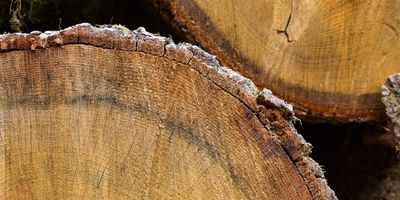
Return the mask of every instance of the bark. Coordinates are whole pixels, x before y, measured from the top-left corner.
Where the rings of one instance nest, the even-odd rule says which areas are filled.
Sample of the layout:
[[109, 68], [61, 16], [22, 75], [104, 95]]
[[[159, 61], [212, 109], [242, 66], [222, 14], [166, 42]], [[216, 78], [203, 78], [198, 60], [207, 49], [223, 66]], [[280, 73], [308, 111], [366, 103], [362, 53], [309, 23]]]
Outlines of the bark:
[[132, 32], [120, 26], [93, 27], [87, 24], [81, 24], [60, 31], [40, 33], [36, 31], [29, 34], [8, 34], [0, 36], [0, 82], [1, 146], [2, 156], [0, 160], [1, 178], [0, 197], [4, 199], [35, 198], [55, 199], [60, 198], [135, 199], [336, 199], [333, 191], [329, 188], [319, 165], [308, 157], [311, 148], [295, 130], [292, 123], [294, 119], [292, 107], [276, 97], [268, 90], [259, 91], [252, 82], [233, 71], [220, 65], [215, 57], [190, 44], [175, 44], [169, 39], [148, 33], [142, 27]]
[[391, 123], [389, 126], [389, 133], [386, 135], [390, 135], [390, 144], [395, 147], [399, 152], [400, 148], [400, 98], [399, 100], [400, 94], [400, 74], [397, 73], [387, 77], [386, 81], [382, 87], [382, 101], [386, 107], [386, 113], [389, 118]]
[[358, 122], [379, 121], [384, 118], [384, 107], [380, 100], [380, 86], [385, 77], [400, 70], [398, 63], [400, 43], [396, 42], [399, 35], [398, 30], [397, 15], [400, 5], [397, 1], [387, 0], [380, 2], [358, 1], [332, 1], [310, 0], [264, 1], [260, 0], [240, 1], [221, 0], [212, 2], [204, 0], [152, 0], [153, 4], [168, 21], [173, 21], [175, 28], [185, 36], [218, 56], [224, 64], [233, 68], [252, 80], [257, 86], [270, 88], [276, 95], [289, 102], [294, 104], [296, 113], [303, 118], [320, 119], [324, 121]]

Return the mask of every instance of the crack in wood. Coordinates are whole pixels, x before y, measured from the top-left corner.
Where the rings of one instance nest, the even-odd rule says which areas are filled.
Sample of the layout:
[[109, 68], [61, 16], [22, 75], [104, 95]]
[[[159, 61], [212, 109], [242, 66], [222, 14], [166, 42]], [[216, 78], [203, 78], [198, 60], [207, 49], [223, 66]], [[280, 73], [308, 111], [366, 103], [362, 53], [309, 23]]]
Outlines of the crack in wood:
[[[43, 48], [71, 44], [84, 44], [106, 49], [115, 49], [142, 52], [188, 65], [192, 69], [208, 80], [216, 86], [242, 103], [249, 112], [255, 115], [264, 127], [261, 107], [265, 107], [265, 105], [261, 105], [256, 101], [260, 94], [260, 92], [250, 80], [231, 70], [222, 66], [214, 56], [207, 53], [195, 46], [187, 44], [174, 45], [173, 41], [147, 32], [139, 29], [128, 33], [122, 33], [117, 30], [101, 29], [93, 27], [88, 24], [81, 24], [66, 29], [59, 32], [46, 32], [37, 37], [34, 37], [28, 34], [22, 34], [6, 35], [0, 36], [0, 43], [1, 51], [32, 50], [30, 47], [31, 43], [25, 38], [34, 38], [34, 42], [43, 43]], [[324, 179], [319, 180], [318, 178], [323, 177], [322, 171], [316, 163], [309, 161], [311, 160], [308, 156], [310, 152], [304, 149], [307, 145], [302, 137], [295, 132], [290, 121], [281, 125], [286, 130], [293, 130], [289, 135], [286, 131], [283, 135], [270, 134], [288, 155], [290, 160], [294, 163], [313, 197], [325, 197], [329, 199], [336, 199], [333, 192], [330, 189]], [[203, 140], [195, 134], [190, 134], [194, 130], [182, 128], [182, 136], [188, 141], [204, 150], [214, 159], [220, 159], [219, 153], [208, 140]], [[85, 95], [76, 99], [70, 99], [71, 102], [83, 101], [96, 102], [103, 101], [112, 105], [116, 104], [126, 109], [129, 108], [149, 114], [149, 110], [143, 105], [125, 105], [113, 96], [107, 95], [92, 99], [90, 95]], [[293, 6], [284, 31], [285, 32], [289, 43], [291, 41], [286, 31], [290, 24], [293, 12]], [[279, 112], [285, 112], [285, 109], [278, 105], [277, 108], [271, 109]], [[166, 127], [174, 127], [175, 124], [170, 124], [165, 120]], [[62, 42], [56, 45], [54, 43], [57, 38]], [[20, 41], [20, 43], [13, 43], [14, 39]], [[270, 103], [266, 107], [276, 104]], [[102, 177], [98, 183], [101, 184]], [[322, 184], [324, 187], [317, 187]], [[293, 112], [289, 112], [290, 117]], [[234, 88], [240, 88], [236, 91]]]
[[285, 28], [282, 30], [278, 29], [276, 30], [277, 34], [281, 34], [285, 35], [288, 43], [290, 43], [296, 40], [291, 40], [289, 35], [287, 31], [288, 28], [290, 24], [292, 18], [293, 10], [293, 0], [291, 2], [291, 9], [289, 14], [288, 19], [286, 23]]
[[384, 25], [393, 31], [396, 35], [397, 36], [399, 36], [399, 32], [397, 31], [395, 27], [387, 23], [383, 23], [383, 25]]

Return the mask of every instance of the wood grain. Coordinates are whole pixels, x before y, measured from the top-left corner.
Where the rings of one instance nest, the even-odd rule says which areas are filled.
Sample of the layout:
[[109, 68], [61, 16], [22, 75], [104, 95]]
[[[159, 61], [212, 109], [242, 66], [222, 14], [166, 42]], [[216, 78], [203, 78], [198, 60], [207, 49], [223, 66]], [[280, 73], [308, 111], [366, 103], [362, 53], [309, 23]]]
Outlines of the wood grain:
[[384, 117], [384, 107], [380, 101], [380, 87], [387, 76], [400, 70], [398, 29], [400, 25], [398, 12], [400, 4], [395, 0], [375, 1], [359, 1], [281, 0], [277, 1], [267, 0], [232, 1], [228, 0], [213, 1], [201, 0], [153, 0], [154, 4], [166, 18], [175, 22], [176, 29], [193, 42], [196, 42], [216, 55], [227, 65], [254, 81], [257, 86], [270, 88], [275, 94], [293, 104], [299, 116], [339, 121], [381, 121]]
[[131, 32], [110, 27], [96, 28], [84, 23], [61, 31], [25, 34], [8, 34], [0, 36], [0, 140], [0, 198], [5, 199], [336, 199], [333, 191], [328, 187], [320, 167], [309, 157], [310, 147], [295, 130], [292, 123], [293, 113], [291, 106], [274, 96], [267, 90], [259, 91], [252, 82], [233, 71], [219, 65], [215, 57], [194, 46], [187, 44], [175, 44], [169, 39], [148, 33], [142, 28]]

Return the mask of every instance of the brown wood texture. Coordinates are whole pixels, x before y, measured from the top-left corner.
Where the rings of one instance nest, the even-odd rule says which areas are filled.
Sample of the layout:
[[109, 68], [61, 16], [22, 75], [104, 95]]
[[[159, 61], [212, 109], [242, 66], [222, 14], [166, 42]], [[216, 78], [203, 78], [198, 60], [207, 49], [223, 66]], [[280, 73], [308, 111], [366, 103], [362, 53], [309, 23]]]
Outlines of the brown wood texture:
[[341, 121], [361, 121], [382, 120], [384, 116], [384, 107], [380, 101], [380, 87], [387, 76], [400, 70], [400, 64], [399, 16], [400, 3], [393, 0], [375, 1], [349, 1], [335, 0], [331, 1], [313, 0], [257, 0], [241, 1], [221, 0], [217, 1], [197, 0], [153, 0], [153, 3], [168, 20], [173, 20], [176, 28], [191, 41], [196, 42], [219, 57], [224, 64], [233, 68], [252, 80], [257, 86], [270, 88], [276, 95], [289, 102], [294, 104], [296, 113], [300, 116]]
[[336, 199], [334, 193], [328, 186], [320, 167], [309, 157], [310, 147], [295, 130], [291, 121], [294, 119], [292, 107], [274, 96], [267, 90], [259, 91], [252, 82], [233, 71], [219, 65], [215, 57], [190, 44], [175, 44], [169, 39], [148, 33], [143, 28], [133, 31], [114, 27], [97, 28], [84, 23], [60, 31], [43, 33], [35, 31], [29, 34], [6, 34], [0, 36], [0, 152], [0, 199], [7, 199], [326, 199]]

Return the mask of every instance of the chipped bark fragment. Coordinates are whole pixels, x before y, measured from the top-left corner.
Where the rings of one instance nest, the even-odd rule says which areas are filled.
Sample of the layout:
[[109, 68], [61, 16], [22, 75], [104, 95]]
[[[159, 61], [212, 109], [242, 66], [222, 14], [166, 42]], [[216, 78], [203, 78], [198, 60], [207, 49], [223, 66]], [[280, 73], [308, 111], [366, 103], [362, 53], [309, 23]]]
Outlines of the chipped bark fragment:
[[309, 189], [313, 192], [312, 193], [313, 199], [337, 199], [334, 192], [328, 186], [322, 170], [320, 166], [313, 160], [308, 157], [303, 157], [302, 159], [297, 162], [296, 163], [297, 166], [300, 172], [305, 178], [305, 180], [308, 184]]
[[393, 137], [390, 138], [395, 141], [391, 141], [396, 144], [394, 145], [399, 148], [400, 144], [400, 74], [399, 73], [388, 76], [383, 86], [382, 87], [382, 101], [386, 108], [386, 115], [390, 118], [392, 125], [392, 131]]
[[79, 26], [77, 25], [78, 26], [73, 26], [60, 31], [60, 35], [64, 44], [70, 44], [77, 43], [79, 40]]
[[189, 65], [199, 72], [200, 73], [205, 76], [209, 73], [210, 68], [214, 68], [218, 66], [219, 64], [210, 59], [212, 56], [208, 54], [209, 53], [203, 54], [206, 53], [199, 48], [200, 47], [195, 46], [191, 46], [189, 49], [192, 51], [193, 55], [192, 59], [190, 60]]
[[63, 38], [59, 32], [53, 34], [52, 32], [48, 32], [49, 36], [48, 35], [47, 41], [50, 47], [58, 47], [64, 44]]
[[281, 109], [283, 111], [283, 115], [289, 120], [292, 120], [294, 116], [293, 106], [292, 105], [287, 103], [281, 99], [280, 99], [273, 95], [271, 91], [267, 89], [263, 89], [257, 99], [258, 103], [267, 107], [268, 108], [272, 107]]
[[170, 43], [165, 46], [166, 54], [165, 52], [165, 57], [170, 59], [175, 60], [182, 63], [189, 63], [189, 61], [193, 58], [193, 54], [192, 51], [191, 51], [187, 48], [192, 45], [184, 43], [182, 43], [177, 44], [177, 45], [173, 43]]
[[[223, 183], [208, 185], [203, 192], [187, 194], [206, 198], [205, 194], [213, 198], [226, 198], [251, 199], [279, 198], [288, 199], [336, 199], [333, 192], [328, 186], [321, 169], [309, 156], [312, 148], [295, 130], [291, 121], [294, 116], [292, 106], [275, 97], [267, 90], [259, 91], [251, 81], [232, 70], [220, 65], [216, 57], [190, 44], [176, 44], [170, 39], [149, 33], [142, 28], [130, 32], [111, 27], [96, 28], [88, 24], [80, 24], [63, 30], [40, 33], [0, 35], [1, 54], [0, 67], [4, 67], [3, 74], [17, 72], [9, 67], [8, 62], [18, 60], [24, 68], [11, 76], [4, 76], [0, 83], [9, 85], [0, 85], [5, 95], [1, 105], [13, 105], [34, 106], [45, 113], [57, 117], [61, 110], [48, 113], [55, 109], [74, 107], [84, 116], [68, 123], [92, 118], [93, 110], [102, 109], [95, 117], [104, 117], [100, 130], [106, 130], [113, 133], [99, 136], [103, 140], [99, 143], [120, 141], [114, 145], [102, 146], [98, 149], [119, 148], [109, 158], [123, 158], [121, 168], [116, 169], [118, 173], [105, 172], [107, 166], [99, 165], [94, 171], [104, 167], [103, 172], [89, 175], [97, 179], [94, 184], [99, 186], [88, 192], [98, 194], [117, 188], [131, 195], [133, 184], [127, 189], [117, 183], [129, 179], [128, 185], [136, 182], [128, 172], [129, 162], [134, 163], [130, 156], [119, 154], [131, 150], [141, 144], [148, 144], [156, 155], [146, 161], [155, 165], [176, 157], [182, 160], [187, 153], [199, 156], [198, 160], [192, 158], [184, 164], [176, 161], [166, 174], [181, 173], [175, 165], [183, 167], [199, 162], [184, 173], [196, 173], [195, 166], [201, 166], [199, 176], [211, 176], [200, 178], [228, 181]], [[135, 124], [152, 124], [140, 138], [132, 136], [132, 131], [141, 133], [141, 127]], [[48, 48], [45, 53], [25, 54], [12, 51], [21, 50], [35, 50], [39, 48]], [[150, 183], [160, 187], [165, 183], [161, 176], [150, 176]], [[193, 191], [185, 187], [192, 184], [185, 179], [175, 181], [180, 186], [169, 191], [175, 191], [182, 187], [188, 191]], [[123, 143], [149, 136], [156, 129], [155, 138], [146, 138], [134, 145]], [[33, 61], [41, 60], [40, 66], [35, 61], [28, 67], [23, 57], [30, 54]], [[173, 192], [161, 192], [167, 197], [185, 198]], [[100, 151], [99, 157], [116, 166], [120, 164], [103, 157]], [[155, 167], [150, 167], [142, 170], [149, 174], [154, 173]], [[123, 138], [104, 139], [124, 132]], [[28, 121], [24, 117], [28, 115], [15, 115], [21, 122]], [[115, 182], [110, 176], [117, 176], [123, 174], [119, 182]], [[8, 194], [18, 198], [21, 194], [14, 190]], [[80, 149], [75, 147], [71, 154], [82, 156], [87, 155], [74, 151]], [[114, 186], [103, 191], [104, 182]], [[91, 125], [96, 126], [96, 122], [85, 122], [80, 126]], [[65, 180], [61, 188], [73, 187]], [[135, 155], [150, 155], [150, 152], [135, 152]], [[207, 180], [194, 186], [200, 190]], [[220, 186], [225, 188], [210, 192], [211, 188]], [[16, 122], [10, 118], [5, 116], [6, 123]], [[185, 178], [180, 174], [174, 174], [174, 178]], [[91, 134], [102, 134], [95, 128]], [[28, 166], [36, 167], [35, 163], [24, 163]], [[150, 192], [143, 195], [157, 195], [157, 192]], [[71, 145], [63, 143], [70, 140], [60, 140], [61, 145]], [[86, 171], [82, 171], [82, 177], [89, 176]], [[119, 63], [108, 60], [119, 58]], [[124, 124], [116, 128], [110, 127], [121, 123]], [[93, 149], [83, 149], [86, 151], [96, 153]], [[11, 171], [6, 171], [14, 181]], [[4, 134], [8, 137], [12, 137], [16, 134]], [[26, 184], [41, 184], [33, 181]], [[54, 126], [55, 130], [66, 130]], [[163, 164], [159, 169], [166, 169]], [[13, 102], [16, 98], [22, 101]], [[25, 184], [20, 187], [31, 187]], [[58, 123], [50, 123], [52, 127]], [[219, 176], [227, 176], [219, 180]], [[286, 187], [278, 187], [280, 183]], [[83, 158], [82, 163], [89, 159]], [[110, 111], [110, 118], [106, 113]], [[64, 167], [71, 167], [67, 163]], [[63, 57], [66, 52], [69, 56]], [[91, 111], [86, 113], [85, 108]], [[230, 187], [231, 183], [237, 186]], [[22, 88], [20, 82], [25, 84]], [[79, 109], [73, 106], [79, 105]]]
[[92, 25], [89, 25], [85, 26], [81, 26], [79, 32], [80, 30], [79, 37], [79, 42], [85, 44], [90, 44], [98, 47], [109, 48], [109, 49], [113, 48], [113, 37], [112, 32], [107, 29], [105, 29], [99, 30], [99, 28], [91, 26]]
[[114, 48], [117, 49], [129, 51], [136, 51], [136, 47], [137, 43], [136, 39], [133, 33], [132, 32], [126, 33], [122, 33], [122, 32], [116, 37], [114, 37]]
[[6, 48], [3, 49], [3, 51], [13, 50], [17, 50], [30, 49], [30, 42], [31, 41], [27, 40], [27, 34], [18, 33], [16, 34], [8, 34], [4, 35], [3, 39], [4, 45]]
[[149, 53], [160, 56], [164, 56], [165, 45], [171, 41], [170, 39], [163, 37], [154, 35], [148, 32], [142, 27], [141, 27], [136, 30], [137, 36], [137, 51], [141, 51]]

